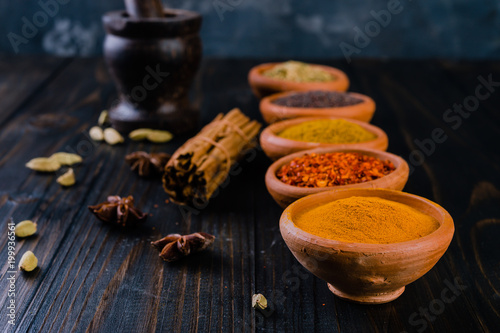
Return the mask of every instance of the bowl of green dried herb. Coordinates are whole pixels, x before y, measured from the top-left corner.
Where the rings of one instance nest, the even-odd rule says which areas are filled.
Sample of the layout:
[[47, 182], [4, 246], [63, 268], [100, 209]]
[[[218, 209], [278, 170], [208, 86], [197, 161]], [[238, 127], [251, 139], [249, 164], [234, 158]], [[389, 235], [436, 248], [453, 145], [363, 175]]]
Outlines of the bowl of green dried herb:
[[286, 91], [330, 90], [335, 91], [346, 91], [349, 86], [349, 80], [344, 72], [336, 68], [328, 66], [313, 64], [309, 64], [296, 61], [289, 61], [280, 63], [268, 63], [259, 65], [252, 68], [249, 73], [248, 78], [251, 87], [255, 95], [260, 98], [276, 93]]

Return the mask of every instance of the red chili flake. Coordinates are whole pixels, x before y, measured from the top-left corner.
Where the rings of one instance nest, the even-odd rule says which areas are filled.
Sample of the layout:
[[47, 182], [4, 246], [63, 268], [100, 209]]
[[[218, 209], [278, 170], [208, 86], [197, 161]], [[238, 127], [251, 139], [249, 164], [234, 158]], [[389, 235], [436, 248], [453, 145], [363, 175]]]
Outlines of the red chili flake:
[[302, 187], [326, 187], [361, 183], [377, 179], [389, 174], [396, 169], [391, 161], [383, 161], [374, 157], [354, 152], [350, 153], [342, 152], [317, 154], [315, 153], [305, 155], [294, 159], [280, 168], [277, 173], [277, 177], [283, 182], [290, 185]]
[[154, 208], [158, 208], [158, 204], [154, 204]]

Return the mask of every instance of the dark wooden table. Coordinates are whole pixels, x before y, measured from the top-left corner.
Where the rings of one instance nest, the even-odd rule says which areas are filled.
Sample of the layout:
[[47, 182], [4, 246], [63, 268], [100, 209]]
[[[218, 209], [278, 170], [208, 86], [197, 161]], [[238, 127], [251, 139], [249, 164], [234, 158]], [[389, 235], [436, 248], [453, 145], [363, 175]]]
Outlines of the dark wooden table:
[[[349, 66], [341, 62], [324, 62], [339, 67], [351, 78], [351, 89], [372, 96], [378, 105], [372, 123], [384, 129], [389, 137], [389, 150], [416, 164], [404, 191], [426, 197], [444, 206], [455, 219], [456, 231], [450, 248], [434, 268], [422, 278], [408, 286], [402, 296], [388, 304], [371, 306], [348, 303], [333, 296], [324, 282], [304, 270], [292, 256], [280, 236], [278, 222], [282, 211], [265, 190], [264, 173], [271, 162], [260, 152], [205, 208], [197, 212], [184, 213], [175, 204], [164, 204], [167, 197], [158, 181], [139, 178], [124, 162], [125, 154], [139, 150], [173, 152], [187, 137], [180, 137], [167, 144], [156, 145], [130, 142], [116, 147], [93, 143], [86, 133], [96, 122], [100, 111], [113, 103], [117, 94], [101, 59], [62, 59], [43, 57], [0, 58], [0, 214], [4, 236], [0, 237], [1, 259], [1, 331], [30, 332], [206, 332], [211, 331], [314, 332], [498, 332], [500, 325], [500, 111], [500, 86], [494, 82], [490, 87], [476, 88], [485, 80], [500, 81], [500, 62], [466, 63], [416, 61], [355, 61]], [[218, 113], [237, 107], [253, 118], [261, 119], [257, 101], [250, 91], [246, 78], [249, 69], [260, 61], [232, 60], [206, 60], [193, 87], [193, 95], [202, 112], [202, 122], [207, 123]], [[91, 215], [87, 208], [113, 194], [134, 196], [138, 207], [153, 215], [141, 228], [130, 230], [106, 226]], [[162, 262], [149, 242], [169, 233], [187, 233], [205, 231], [218, 237], [210, 250], [175, 264]], [[37, 222], [39, 230], [35, 237], [15, 240], [16, 261], [28, 249], [38, 256], [40, 268], [30, 274], [15, 273], [15, 296], [9, 293], [7, 227], [11, 218], [15, 223], [28, 218]], [[58, 151], [75, 151], [84, 156], [84, 163], [75, 167], [77, 185], [66, 190], [55, 182], [57, 174], [40, 174], [23, 167], [30, 158], [49, 155]], [[274, 311], [268, 318], [250, 308], [253, 293], [264, 293]], [[443, 128], [447, 138], [444, 142], [430, 144], [434, 128]], [[8, 325], [9, 301], [15, 298], [15, 326]], [[448, 111], [456, 103], [474, 111], [451, 115]], [[443, 293], [450, 283], [462, 286], [449, 294]], [[431, 152], [425, 152], [415, 140], [424, 141]]]

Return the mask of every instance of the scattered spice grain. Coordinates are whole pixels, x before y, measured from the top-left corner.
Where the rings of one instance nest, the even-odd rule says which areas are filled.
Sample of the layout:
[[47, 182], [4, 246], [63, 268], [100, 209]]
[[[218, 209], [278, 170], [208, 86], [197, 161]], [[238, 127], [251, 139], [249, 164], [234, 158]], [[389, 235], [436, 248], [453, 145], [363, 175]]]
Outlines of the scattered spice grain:
[[70, 166], [74, 164], [80, 163], [83, 161], [82, 157], [76, 154], [64, 152], [57, 152], [50, 156], [49, 158], [57, 161], [62, 165]]
[[58, 183], [63, 186], [68, 187], [72, 186], [75, 184], [76, 180], [74, 172], [72, 168], [69, 168], [67, 171], [56, 179], [57, 183]]
[[256, 309], [263, 310], [264, 310], [268, 307], [268, 303], [267, 300], [264, 295], [260, 294], [254, 294], [252, 297], [252, 307]]
[[15, 227], [15, 235], [22, 238], [24, 237], [28, 237], [36, 233], [37, 229], [37, 224], [32, 222], [31, 220], [26, 220], [19, 222]]
[[38, 260], [37, 258], [32, 251], [26, 251], [21, 258], [18, 265], [19, 269], [28, 272], [33, 271], [38, 265]]

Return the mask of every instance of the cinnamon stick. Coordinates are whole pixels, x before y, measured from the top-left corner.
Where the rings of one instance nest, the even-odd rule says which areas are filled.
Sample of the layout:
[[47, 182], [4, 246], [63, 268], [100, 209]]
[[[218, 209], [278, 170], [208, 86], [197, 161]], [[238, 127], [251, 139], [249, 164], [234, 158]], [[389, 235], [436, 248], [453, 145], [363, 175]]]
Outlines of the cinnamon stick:
[[253, 147], [257, 143], [255, 139], [261, 127], [259, 123], [251, 120], [242, 113], [239, 109], [235, 108], [225, 115], [219, 114], [212, 122], [207, 125], [194, 137], [189, 140], [175, 152], [166, 166], [163, 178], [163, 187], [170, 196], [173, 202], [185, 205], [193, 205], [197, 202], [204, 202], [208, 201], [217, 188], [224, 182], [229, 174], [230, 169], [246, 149]]

